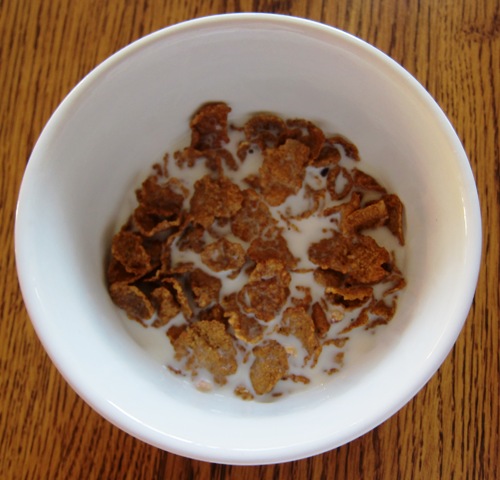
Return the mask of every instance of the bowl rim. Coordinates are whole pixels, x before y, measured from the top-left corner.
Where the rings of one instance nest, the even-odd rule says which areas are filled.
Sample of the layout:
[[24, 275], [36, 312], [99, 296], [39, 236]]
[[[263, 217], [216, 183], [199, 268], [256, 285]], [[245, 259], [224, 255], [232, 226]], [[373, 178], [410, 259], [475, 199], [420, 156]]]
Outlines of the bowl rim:
[[318, 32], [350, 43], [380, 59], [392, 73], [404, 79], [433, 112], [454, 147], [457, 159], [460, 163], [460, 171], [467, 188], [465, 192], [468, 209], [468, 249], [469, 255], [464, 264], [464, 271], [470, 280], [469, 285], [477, 284], [480, 264], [482, 237], [480, 206], [472, 171], [463, 147], [451, 124], [435, 101], [420, 83], [392, 58], [360, 38], [331, 26], [311, 20], [284, 15], [260, 13], [235, 13], [212, 15], [181, 22], [151, 33], [120, 49], [94, 68], [71, 90], [51, 116], [34, 147], [21, 186], [16, 210], [15, 229], [15, 256], [21, 290], [27, 310], [37, 334], [48, 354], [64, 378], [78, 394], [95, 410], [119, 428], [148, 443], [175, 453], [200, 460], [244, 465], [274, 463], [295, 460], [323, 452], [344, 444], [373, 429], [395, 413], [413, 397], [439, 368], [453, 346], [463, 326], [472, 301], [475, 289], [468, 288], [463, 297], [463, 303], [459, 309], [463, 314], [463, 319], [454, 323], [454, 329], [433, 353], [437, 368], [420, 371], [414, 381], [415, 389], [405, 392], [385, 410], [379, 412], [369, 425], [357, 425], [336, 445], [296, 445], [285, 452], [281, 449], [246, 451], [243, 459], [241, 451], [208, 451], [202, 446], [194, 444], [178, 445], [174, 443], [166, 445], [149, 433], [142, 430], [140, 425], [131, 424], [129, 415], [109, 405], [104, 405], [82, 388], [73, 371], [64, 367], [58, 357], [56, 344], [45, 332], [43, 326], [43, 312], [32, 296], [32, 282], [29, 265], [22, 260], [27, 247], [23, 239], [24, 231], [29, 227], [24, 224], [23, 213], [25, 199], [29, 194], [30, 184], [36, 180], [32, 172], [36, 168], [37, 152], [54, 135], [53, 127], [59, 122], [73, 102], [83, 95], [90, 86], [118, 63], [151, 44], [192, 29], [205, 28], [215, 28], [221, 24], [261, 23], [287, 25], [291, 30], [310, 35]]

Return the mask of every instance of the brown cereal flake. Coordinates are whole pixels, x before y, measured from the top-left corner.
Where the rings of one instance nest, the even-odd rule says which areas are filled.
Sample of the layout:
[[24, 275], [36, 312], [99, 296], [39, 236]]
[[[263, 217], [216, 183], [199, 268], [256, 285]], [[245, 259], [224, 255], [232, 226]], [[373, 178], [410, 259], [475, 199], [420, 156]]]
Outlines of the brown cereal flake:
[[365, 327], [365, 329], [371, 329], [377, 326], [384, 325], [388, 323], [393, 317], [395, 313], [397, 304], [397, 300], [394, 298], [389, 306], [384, 300], [379, 300], [373, 303], [370, 307], [370, 313], [375, 316], [375, 319], [369, 322]]
[[403, 224], [403, 216], [404, 208], [403, 204], [397, 195], [391, 194], [387, 194], [382, 199], [385, 204], [387, 208], [388, 213], [388, 217], [387, 226], [393, 235], [395, 235], [401, 245], [405, 244]]
[[254, 398], [254, 396], [245, 386], [241, 385], [237, 385], [239, 386], [235, 387], [234, 392], [235, 395], [243, 400], [247, 401], [255, 399]]
[[263, 235], [256, 238], [252, 241], [248, 249], [247, 254], [250, 259], [257, 263], [266, 261], [267, 260], [276, 260], [282, 262], [287, 268], [292, 269], [296, 266], [298, 261], [289, 250], [287, 242], [278, 228], [270, 228]]
[[156, 176], [150, 175], [143, 183], [140, 189], [136, 191], [137, 199], [140, 205], [147, 211], [160, 217], [167, 219], [178, 217], [183, 205], [185, 194], [175, 179], [171, 179], [165, 183], [160, 183]]
[[356, 318], [347, 326], [338, 333], [343, 334], [344, 334], [349, 332], [361, 326], [367, 325], [369, 321], [369, 307], [365, 308], [363, 308]]
[[116, 305], [125, 311], [129, 318], [137, 321], [142, 324], [147, 320], [152, 317], [155, 312], [155, 310], [151, 302], [144, 293], [136, 286], [119, 283], [115, 283], [109, 286], [109, 291], [111, 298]]
[[286, 374], [289, 367], [287, 354], [285, 349], [281, 344], [274, 340], [269, 340], [253, 348], [253, 352], [255, 359], [250, 368], [250, 378], [253, 388], [257, 395], [262, 395], [271, 392], [275, 386]]
[[353, 181], [351, 176], [349, 172], [346, 168], [339, 165], [336, 165], [329, 169], [327, 177], [327, 188], [333, 200], [341, 200], [345, 198], [350, 192], [353, 185]]
[[381, 226], [385, 224], [389, 217], [385, 202], [382, 200], [378, 201], [359, 209], [355, 210], [344, 218], [341, 223], [344, 234], [352, 234], [357, 233], [361, 230], [369, 228], [373, 228]]
[[297, 285], [296, 288], [297, 291], [303, 293], [303, 297], [301, 298], [295, 298], [295, 297], [291, 299], [293, 305], [296, 306], [301, 306], [307, 310], [312, 302], [312, 298], [311, 289], [308, 287], [300, 285]]
[[269, 208], [259, 195], [252, 189], [246, 189], [242, 192], [243, 198], [241, 207], [232, 218], [231, 229], [233, 234], [245, 241], [249, 242], [261, 234], [266, 227], [273, 227], [276, 223], [270, 212]]
[[349, 200], [340, 204], [335, 205], [327, 208], [323, 210], [322, 215], [325, 216], [329, 216], [340, 213], [342, 219], [347, 217], [351, 213], [356, 210], [360, 208], [361, 204], [361, 194], [358, 192], [352, 192]]
[[125, 268], [119, 261], [112, 257], [109, 261], [108, 266], [106, 270], [106, 278], [108, 285], [115, 283], [130, 284], [139, 279], [143, 276], [142, 272], [138, 273], [134, 273], [128, 272]]
[[288, 139], [285, 143], [277, 148], [268, 149], [263, 152], [264, 160], [259, 170], [262, 193], [267, 202], [272, 206], [277, 206], [284, 202], [289, 195], [297, 194], [302, 185], [303, 179], [305, 175], [305, 167], [309, 157], [309, 148], [299, 141], [292, 139]]
[[289, 295], [289, 286], [291, 277], [285, 266], [281, 262], [274, 260], [267, 260], [261, 263], [257, 263], [246, 284], [238, 294], [238, 302], [246, 313], [254, 314], [260, 319], [266, 322], [272, 321], [284, 305]]
[[264, 328], [255, 317], [246, 315], [240, 309], [237, 299], [237, 293], [235, 292], [224, 298], [222, 302], [225, 311], [224, 314], [233, 329], [235, 337], [246, 343], [255, 344], [259, 342], [263, 339], [264, 332]]
[[343, 136], [338, 134], [328, 138], [329, 143], [336, 145], [340, 145], [343, 149], [346, 155], [350, 158], [356, 161], [360, 161], [360, 157], [358, 149], [353, 143]]
[[269, 148], [275, 148], [282, 144], [285, 141], [287, 133], [287, 128], [285, 122], [279, 117], [275, 115], [262, 113], [264, 114], [253, 115], [244, 125], [244, 130], [246, 141], [249, 145], [254, 144], [258, 146], [262, 150]]
[[126, 271], [133, 274], [144, 275], [151, 270], [151, 259], [143, 245], [143, 240], [139, 234], [129, 231], [122, 230], [113, 237], [111, 249], [112, 256], [124, 267]]
[[193, 222], [197, 223], [206, 228], [210, 226], [216, 218], [230, 218], [240, 209], [243, 200], [243, 196], [238, 186], [225, 177], [214, 179], [208, 174], [195, 183], [195, 189], [190, 201], [190, 214]]
[[344, 275], [339, 272], [334, 270], [328, 269], [317, 268], [313, 273], [314, 280], [321, 285], [325, 287], [337, 287], [342, 285], [344, 281]]
[[299, 141], [309, 148], [309, 159], [310, 163], [314, 162], [320, 153], [325, 141], [325, 137], [323, 131], [312, 122], [304, 119], [291, 119], [286, 122], [288, 129], [288, 137]]
[[208, 149], [221, 148], [224, 143], [228, 143], [229, 139], [227, 129], [227, 121], [228, 115], [231, 109], [228, 105], [222, 102], [214, 102], [203, 105], [195, 114], [191, 120], [190, 125], [192, 133], [191, 136], [191, 145], [194, 149], [203, 151]]
[[304, 363], [305, 364], [312, 359], [312, 365], [316, 363], [321, 351], [321, 347], [315, 332], [315, 326], [312, 318], [302, 306], [296, 306], [288, 308], [284, 311], [279, 332], [284, 335], [292, 335], [299, 339], [302, 345], [305, 349], [307, 353]]
[[185, 368], [191, 371], [194, 376], [199, 369], [205, 369], [213, 375], [215, 383], [223, 385], [227, 382], [226, 377], [235, 373], [237, 369], [236, 352], [231, 336], [226, 332], [223, 324], [217, 321], [209, 321], [203, 320], [195, 323], [189, 326], [177, 337], [173, 343], [176, 360], [186, 359]]
[[187, 324], [183, 324], [181, 325], [173, 325], [169, 327], [166, 333], [167, 336], [172, 344], [173, 344], [180, 335], [186, 330], [188, 325]]
[[328, 299], [331, 299], [332, 303], [343, 306], [345, 309], [349, 310], [357, 308], [367, 302], [373, 295], [373, 288], [368, 286], [360, 286], [356, 285], [354, 286], [332, 287], [326, 287], [325, 292]]
[[303, 375], [293, 374], [288, 374], [283, 377], [283, 380], [290, 380], [295, 383], [301, 383], [305, 385], [310, 383], [310, 379], [307, 377]]
[[162, 279], [162, 282], [168, 286], [169, 285], [173, 288], [173, 292], [175, 297], [181, 308], [182, 313], [186, 319], [190, 319], [193, 315], [193, 311], [190, 305], [183, 286], [177, 278], [173, 277], [166, 277]]
[[202, 225], [189, 223], [182, 229], [177, 241], [177, 246], [180, 251], [191, 250], [199, 254], [202, 251], [206, 244], [204, 237], [205, 233], [205, 229]]
[[200, 269], [196, 268], [189, 275], [188, 283], [193, 293], [194, 300], [199, 307], [203, 308], [207, 307], [213, 303], [218, 303], [219, 295], [221, 289], [222, 283], [220, 279], [209, 275]]
[[349, 337], [337, 337], [328, 340], [324, 342], [323, 343], [324, 346], [333, 345], [337, 347], [338, 348], [343, 348], [346, 344], [349, 339]]
[[151, 294], [152, 303], [157, 312], [157, 317], [153, 322], [152, 326], [157, 328], [166, 325], [169, 321], [180, 313], [181, 309], [179, 304], [172, 293], [168, 288], [162, 286], [155, 289]]
[[227, 323], [225, 316], [225, 312], [220, 304], [216, 304], [204, 309], [199, 311], [197, 316], [197, 320], [203, 320], [218, 321], [226, 325]]
[[370, 237], [362, 235], [347, 237], [339, 233], [334, 231], [331, 237], [323, 239], [309, 247], [308, 254], [311, 261], [324, 269], [331, 269], [346, 275], [351, 281], [366, 284], [375, 283], [384, 279], [389, 273], [387, 266], [390, 262], [390, 256], [388, 251], [384, 248], [378, 245], [374, 239]]
[[312, 163], [312, 165], [319, 168], [323, 168], [337, 165], [341, 158], [341, 155], [338, 149], [335, 145], [331, 143], [329, 139], [326, 139], [320, 150], [320, 151], [317, 157]]
[[223, 237], [205, 247], [201, 253], [201, 261], [212, 270], [216, 272], [239, 269], [245, 264], [245, 250], [240, 243], [231, 242], [224, 237]]
[[316, 335], [320, 338], [324, 338], [328, 332], [331, 326], [324, 311], [319, 302], [315, 302], [312, 306], [312, 311], [311, 316], [314, 324]]
[[139, 205], [134, 211], [133, 216], [134, 224], [139, 232], [146, 237], [151, 237], [159, 233], [165, 232], [172, 228], [180, 225], [181, 221], [181, 217], [176, 217], [166, 218], [148, 209], [142, 205]]
[[386, 189], [379, 184], [373, 177], [366, 173], [356, 168], [352, 170], [352, 174], [353, 182], [355, 186], [363, 189], [364, 190], [374, 191], [382, 193], [386, 193]]

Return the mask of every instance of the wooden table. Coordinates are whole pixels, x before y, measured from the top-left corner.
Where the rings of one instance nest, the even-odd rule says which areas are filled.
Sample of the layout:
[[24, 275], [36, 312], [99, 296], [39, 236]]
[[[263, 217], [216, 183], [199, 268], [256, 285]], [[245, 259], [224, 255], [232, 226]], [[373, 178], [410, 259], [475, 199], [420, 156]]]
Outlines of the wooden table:
[[[500, 479], [499, 357], [500, 187], [500, 0], [210, 0], [44, 0], [0, 0], [0, 310], [1, 314], [0, 333], [0, 479], [90, 479], [94, 478], [251, 479]], [[380, 48], [410, 71], [431, 93], [449, 117], [467, 151], [478, 186], [484, 227], [483, 260], [475, 301], [456, 346], [428, 385], [402, 410], [375, 430], [336, 450], [301, 461], [261, 467], [233, 467], [194, 461], [158, 450], [118, 430], [93, 411], [68, 386], [51, 363], [36, 336], [24, 308], [16, 277], [13, 235], [16, 198], [27, 160], [43, 127], [60, 101], [85, 74], [115, 51], [140, 37], [165, 26], [195, 17], [234, 11], [256, 11], [289, 14], [321, 21], [354, 34]]]

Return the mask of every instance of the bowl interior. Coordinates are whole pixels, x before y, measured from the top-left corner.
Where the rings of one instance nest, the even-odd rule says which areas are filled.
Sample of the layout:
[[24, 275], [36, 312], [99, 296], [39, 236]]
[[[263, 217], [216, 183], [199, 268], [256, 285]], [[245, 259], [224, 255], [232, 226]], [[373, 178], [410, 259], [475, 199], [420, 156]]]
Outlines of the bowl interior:
[[[344, 33], [309, 21], [269, 15], [229, 15], [192, 21], [157, 32], [120, 51], [86, 77], [63, 102], [48, 123], [33, 152], [21, 189], [16, 225], [16, 254], [23, 296], [38, 334], [59, 370], [82, 397], [113, 423], [149, 443], [190, 457], [226, 463], [266, 463], [296, 459], [336, 447], [370, 430], [404, 405], [438, 368], [458, 335], [470, 305], [476, 281], [481, 237], [477, 197], [468, 162], [457, 138], [442, 112], [417, 82], [381, 52]], [[203, 394], [169, 374], [129, 336], [120, 311], [111, 303], [104, 284], [104, 260], [111, 238], [134, 190], [153, 165], [185, 139], [189, 117], [203, 102], [224, 100], [233, 108], [231, 116], [236, 119], [257, 111], [271, 111], [286, 117], [300, 117], [314, 121], [327, 132], [344, 134], [359, 147], [364, 169], [401, 197], [406, 207], [407, 241], [404, 271], [409, 285], [400, 298], [396, 317], [357, 353], [350, 356], [343, 370], [328, 383], [270, 404], [250, 403], [216, 394]]]

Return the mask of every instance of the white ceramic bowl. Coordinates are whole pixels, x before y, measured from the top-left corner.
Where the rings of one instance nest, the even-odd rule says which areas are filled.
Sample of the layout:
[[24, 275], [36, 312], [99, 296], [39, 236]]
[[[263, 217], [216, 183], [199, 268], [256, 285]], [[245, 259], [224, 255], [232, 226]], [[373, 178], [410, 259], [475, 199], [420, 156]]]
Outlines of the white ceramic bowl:
[[[79, 83], [56, 110], [33, 150], [20, 191], [16, 222], [16, 260], [25, 303], [39, 337], [59, 371], [86, 402], [115, 425], [154, 446], [195, 459], [232, 464], [261, 464], [293, 460], [333, 449], [371, 430], [407, 403], [438, 369], [456, 340], [470, 307], [477, 279], [481, 245], [480, 211], [474, 181], [464, 149], [442, 111], [416, 80], [384, 54], [360, 40], [328, 26], [301, 19], [263, 14], [236, 14], [197, 19], [153, 33], [113, 55]], [[400, 298], [397, 315], [372, 347], [351, 360], [330, 383], [266, 404], [199, 392], [169, 374], [128, 335], [121, 313], [111, 302], [104, 284], [103, 262], [123, 199], [149, 171], [149, 167], [185, 135], [191, 113], [208, 100], [224, 100], [231, 105], [235, 117], [262, 110], [273, 111], [285, 117], [302, 117], [315, 121], [328, 132], [341, 132], [357, 144], [363, 158], [363, 169], [377, 172], [377, 177], [406, 203], [407, 256], [404, 268], [409, 285]]]

